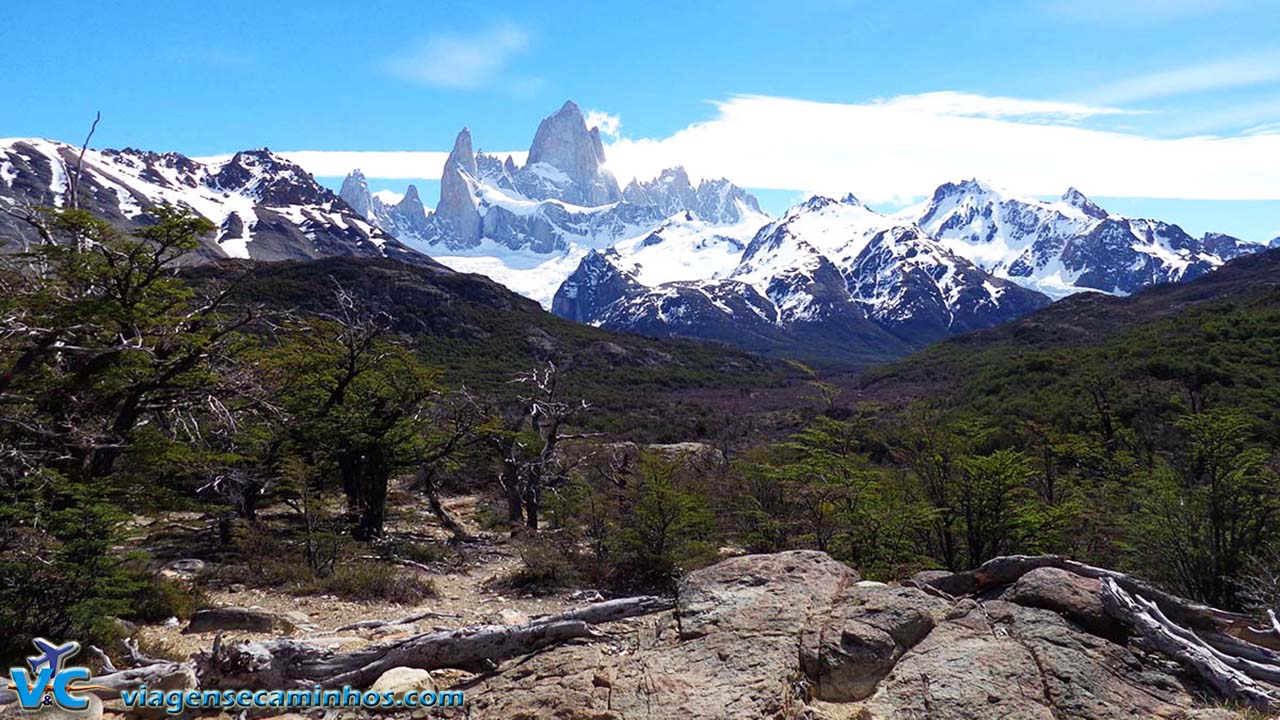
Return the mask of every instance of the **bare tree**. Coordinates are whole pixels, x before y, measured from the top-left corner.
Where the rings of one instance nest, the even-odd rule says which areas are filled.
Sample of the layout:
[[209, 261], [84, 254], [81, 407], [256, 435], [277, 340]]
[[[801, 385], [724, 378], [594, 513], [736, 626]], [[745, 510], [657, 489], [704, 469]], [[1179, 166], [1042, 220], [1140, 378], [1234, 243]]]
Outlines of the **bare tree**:
[[[502, 465], [500, 480], [507, 495], [512, 520], [518, 522], [522, 516], [527, 527], [537, 530], [544, 491], [564, 481], [575, 462], [568, 461], [557, 452], [560, 441], [584, 436], [564, 434], [564, 426], [591, 407], [584, 400], [572, 401], [564, 399], [560, 371], [554, 363], [548, 362], [545, 368], [520, 374], [511, 382], [524, 385], [530, 392], [520, 397], [521, 416], [509, 411], [502, 418], [504, 434], [495, 442]], [[518, 437], [526, 419], [537, 440], [529, 443]]]

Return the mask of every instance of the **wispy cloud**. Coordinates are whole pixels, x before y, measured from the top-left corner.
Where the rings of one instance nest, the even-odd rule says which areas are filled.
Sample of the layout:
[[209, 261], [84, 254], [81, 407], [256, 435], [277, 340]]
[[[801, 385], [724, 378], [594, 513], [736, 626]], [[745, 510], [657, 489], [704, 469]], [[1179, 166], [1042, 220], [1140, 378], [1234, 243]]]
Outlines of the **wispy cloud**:
[[[296, 163], [317, 177], [342, 177], [358, 168], [369, 178], [400, 180], [405, 179], [438, 179], [443, 171], [444, 164], [449, 154], [445, 151], [339, 151], [298, 150], [294, 151], [281, 151], [277, 154]], [[510, 154], [518, 164], [524, 164], [528, 151], [486, 151], [486, 153], [504, 159]], [[231, 155], [212, 155], [193, 159], [203, 162], [218, 162], [228, 160]]]
[[739, 96], [717, 104], [718, 116], [660, 139], [621, 139], [605, 148], [611, 170], [624, 182], [632, 177], [651, 178], [666, 167], [681, 163], [696, 177], [726, 177], [746, 187], [813, 190], [836, 195], [849, 191], [872, 202], [904, 201], [925, 195], [943, 181], [977, 176], [1029, 195], [1058, 194], [1071, 184], [1101, 196], [1225, 199], [1280, 199], [1280, 135], [1258, 134], [1222, 138], [1200, 137], [1161, 139], [1139, 134], [1089, 129], [1070, 121], [1048, 122], [1042, 117], [988, 111], [1014, 108], [1009, 99], [964, 96], [959, 113], [955, 96], [932, 93], [857, 104], [823, 103], [779, 97]]
[[[1098, 196], [1228, 200], [1280, 200], [1280, 134], [1260, 132], [1223, 137], [1160, 138], [1133, 132], [1106, 131], [1082, 126], [1079, 119], [1115, 113], [1113, 108], [955, 93], [930, 93], [857, 103], [823, 103], [782, 97], [737, 96], [716, 104], [717, 116], [659, 139], [618, 138], [605, 147], [610, 168], [621, 182], [655, 177], [665, 168], [683, 164], [694, 178], [726, 177], [743, 187], [788, 191], [813, 191], [836, 195], [851, 191], [870, 202], [904, 202], [926, 195], [941, 182], [977, 176], [1026, 195], [1056, 195], [1072, 185]], [[302, 151], [283, 153], [318, 176], [340, 176], [359, 166], [369, 177], [393, 179], [439, 177], [445, 152], [338, 152]], [[515, 152], [520, 163], [526, 154]]]
[[621, 127], [621, 121], [619, 116], [603, 111], [597, 110], [588, 110], [585, 119], [585, 124], [588, 128], [595, 127], [599, 129], [600, 133], [604, 136], [614, 138], [618, 137]]
[[471, 35], [436, 34], [429, 37], [384, 61], [384, 68], [395, 76], [430, 87], [467, 90], [479, 88], [495, 80], [512, 58], [527, 48], [529, 43], [528, 33], [516, 25], [503, 23]]
[[1123, 104], [1197, 93], [1276, 84], [1280, 83], [1280, 49], [1227, 57], [1122, 79], [1108, 84], [1088, 94], [1090, 102]]
[[903, 112], [975, 117], [1000, 118], [1018, 118], [1028, 121], [1049, 121], [1080, 120], [1098, 116], [1140, 114], [1139, 112], [1117, 108], [1068, 102], [1035, 100], [995, 96], [988, 96], [952, 91], [939, 91], [898, 97], [880, 103], [888, 109]]

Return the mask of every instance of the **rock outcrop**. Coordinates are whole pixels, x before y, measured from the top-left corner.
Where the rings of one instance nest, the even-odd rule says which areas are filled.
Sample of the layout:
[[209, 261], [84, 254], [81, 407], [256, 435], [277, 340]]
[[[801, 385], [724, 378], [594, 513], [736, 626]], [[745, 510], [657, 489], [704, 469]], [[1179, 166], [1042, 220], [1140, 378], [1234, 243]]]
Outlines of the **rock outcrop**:
[[1100, 610], [1097, 582], [1052, 568], [1031, 571], [991, 599], [952, 597], [925, 584], [890, 585], [860, 582], [857, 572], [819, 552], [797, 551], [733, 558], [687, 576], [680, 584], [675, 611], [632, 621], [615, 643], [557, 647], [465, 686], [471, 718], [563, 719], [842, 718], [864, 720], [982, 718], [1234, 718], [1234, 713], [1201, 708], [1200, 688], [1170, 664], [1135, 652], [1119, 641], [1124, 632]]

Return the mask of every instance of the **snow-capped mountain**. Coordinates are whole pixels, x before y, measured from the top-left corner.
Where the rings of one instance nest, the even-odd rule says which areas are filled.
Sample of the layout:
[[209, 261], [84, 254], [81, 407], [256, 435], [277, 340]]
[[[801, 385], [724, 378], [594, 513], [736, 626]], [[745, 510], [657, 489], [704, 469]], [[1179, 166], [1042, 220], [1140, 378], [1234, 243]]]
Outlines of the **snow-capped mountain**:
[[1110, 214], [1072, 187], [1056, 203], [1018, 198], [978, 180], [942, 184], [926, 203], [902, 213], [954, 252], [996, 275], [1056, 297], [1087, 289], [1126, 294], [1155, 283], [1183, 281], [1200, 275], [1235, 257], [1258, 250], [1262, 246], [1215, 232], [1195, 239], [1176, 225], [1155, 220], [1137, 219]]
[[861, 357], [890, 356], [952, 334], [1005, 322], [1049, 302], [1047, 297], [990, 274], [944, 247], [912, 223], [872, 211], [851, 195], [839, 201], [816, 195], [757, 232], [731, 271], [718, 270], [710, 280], [651, 281], [618, 250], [589, 255], [556, 294], [552, 311], [567, 317], [611, 328], [656, 334], [676, 334], [722, 340], [753, 347], [763, 338], [780, 335], [796, 340], [820, 338], [826, 347]]
[[[227, 257], [263, 260], [306, 259], [336, 255], [387, 256], [414, 262], [427, 260], [358, 214], [303, 169], [265, 149], [239, 152], [220, 162], [202, 163], [179, 154], [126, 149], [86, 151], [78, 194], [80, 206], [124, 228], [145, 224], [147, 209], [161, 203], [187, 208], [218, 226], [213, 236], [205, 239], [193, 260]], [[63, 143], [37, 139], [0, 139], [0, 207], [68, 206], [69, 169], [76, 166], [79, 149]], [[6, 213], [0, 213], [0, 237], [33, 239], [29, 226]]]
[[622, 192], [622, 196], [626, 201], [638, 205], [649, 205], [657, 207], [669, 216], [685, 210], [702, 220], [714, 224], [737, 224], [756, 216], [763, 215], [754, 196], [724, 179], [701, 181], [695, 188], [683, 166], [664, 170], [657, 179], [646, 181], [632, 180]]
[[427, 231], [429, 214], [422, 203], [415, 185], [410, 184], [403, 195], [384, 192], [370, 193], [366, 178], [360, 170], [356, 169], [345, 178], [338, 196], [360, 215], [402, 242], [420, 242]]
[[[736, 254], [757, 229], [767, 221], [753, 196], [725, 180], [704, 181], [694, 188], [683, 168], [672, 168], [655, 181], [630, 184], [625, 194], [605, 166], [604, 148], [597, 128], [588, 128], [579, 106], [569, 102], [539, 124], [524, 165], [474, 150], [470, 131], [464, 128], [457, 136], [442, 173], [440, 201], [421, 232], [396, 236], [454, 269], [484, 274], [549, 307], [556, 290], [589, 251], [617, 247], [619, 254], [636, 255], [634, 262], [654, 268], [696, 264], [719, 254], [718, 267], [732, 268], [725, 251]], [[699, 235], [682, 246], [688, 253], [666, 264], [663, 252], [646, 251], [658, 238]], [[369, 201], [373, 218], [390, 233], [393, 219], [378, 220], [376, 203]], [[365, 197], [357, 178], [350, 179], [352, 197]], [[686, 278], [686, 274], [664, 275], [663, 280]], [[672, 219], [684, 213], [688, 220]]]

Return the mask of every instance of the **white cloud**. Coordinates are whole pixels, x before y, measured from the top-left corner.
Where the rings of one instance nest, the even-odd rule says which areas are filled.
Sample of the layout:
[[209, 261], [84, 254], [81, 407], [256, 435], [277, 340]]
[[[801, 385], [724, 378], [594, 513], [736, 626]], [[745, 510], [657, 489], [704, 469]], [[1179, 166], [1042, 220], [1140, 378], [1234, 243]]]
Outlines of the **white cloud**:
[[[444, 165], [449, 153], [442, 151], [328, 151], [301, 150], [297, 151], [281, 151], [277, 154], [296, 163], [317, 177], [344, 177], [353, 170], [360, 169], [367, 177], [379, 179], [438, 179], [442, 173]], [[489, 152], [485, 153], [504, 159], [510, 154], [518, 164], [524, 164], [528, 151]], [[230, 154], [193, 158], [201, 162], [217, 162], [229, 159]]]
[[585, 119], [585, 124], [587, 128], [597, 127], [602, 135], [606, 137], [616, 138], [619, 134], [621, 126], [621, 121], [619, 116], [598, 110], [588, 110]]
[[387, 71], [396, 76], [427, 86], [454, 89], [474, 89], [485, 85], [495, 78], [513, 56], [526, 49], [528, 45], [528, 35], [524, 30], [512, 24], [499, 24], [474, 35], [434, 35], [387, 60], [384, 64]]
[[1128, 103], [1202, 92], [1268, 85], [1280, 83], [1280, 51], [1267, 51], [1235, 56], [1118, 80], [1095, 90], [1089, 94], [1091, 101], [1105, 103]]
[[1134, 111], [1111, 107], [1096, 106], [1070, 102], [1031, 100], [997, 96], [993, 97], [953, 91], [939, 91], [898, 97], [878, 102], [887, 108], [903, 112], [922, 113], [995, 118], [1020, 118], [1030, 121], [1040, 120], [1047, 121], [1080, 120], [1097, 116], [1141, 114]]
[[[951, 93], [930, 93], [862, 103], [841, 104], [762, 96], [737, 96], [716, 104], [718, 116], [659, 139], [617, 139], [605, 147], [610, 168], [622, 184], [636, 177], [650, 179], [669, 166], [684, 165], [694, 178], [726, 177], [743, 187], [841, 194], [849, 191], [870, 202], [904, 202], [925, 195], [942, 182], [978, 176], [1021, 194], [1057, 195], [1071, 185], [1098, 196], [1193, 199], [1280, 200], [1280, 134], [1259, 132], [1223, 137], [1161, 138], [1081, 127], [1080, 120], [1117, 112], [1114, 108]], [[372, 178], [403, 179], [439, 177], [447, 152], [350, 152], [300, 151], [281, 153], [318, 176], [342, 176], [357, 166]], [[513, 151], [516, 161], [523, 163], [526, 153]]]
[[[1165, 139], [1085, 128], [1044, 117], [1045, 107], [1012, 99], [933, 93], [858, 104], [834, 104], [775, 97], [739, 96], [717, 104], [718, 116], [661, 139], [621, 139], [606, 147], [609, 166], [622, 183], [633, 177], [653, 177], [663, 168], [682, 163], [695, 177], [727, 177], [742, 186], [775, 189], [810, 189], [836, 195], [850, 191], [872, 202], [903, 201], [928, 194], [940, 182], [977, 176], [1029, 195], [1058, 194], [1072, 184], [1096, 195], [1162, 198], [1280, 199], [1280, 136], [1263, 134], [1222, 138], [1201, 137]], [[1054, 104], [1053, 112], [1071, 119], [1109, 112], [1107, 108]]]

